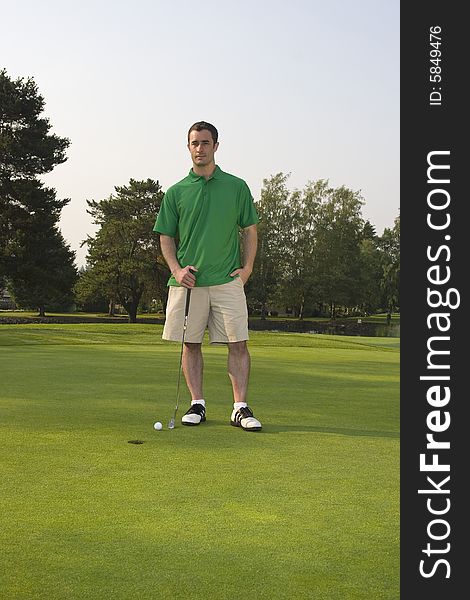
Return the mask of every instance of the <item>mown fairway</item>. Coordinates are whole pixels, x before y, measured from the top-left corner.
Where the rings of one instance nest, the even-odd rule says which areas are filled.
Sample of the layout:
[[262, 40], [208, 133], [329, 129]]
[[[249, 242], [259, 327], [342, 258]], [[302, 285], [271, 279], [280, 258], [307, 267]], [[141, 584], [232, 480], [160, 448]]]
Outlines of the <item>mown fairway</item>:
[[[161, 342], [161, 325], [88, 324], [80, 325], [0, 325], [1, 494], [0, 499], [0, 599], [144, 600], [148, 599], [215, 600], [260, 599], [397, 600], [399, 590], [399, 339], [298, 334], [252, 333], [250, 345], [252, 363], [249, 401], [265, 428], [259, 433], [248, 433], [230, 426], [231, 390], [226, 371], [226, 348], [204, 346], [206, 394], [208, 422], [196, 428], [182, 427], [179, 421], [190, 399], [184, 387], [175, 431], [166, 429], [174, 408], [180, 346]], [[165, 430], [156, 433], [151, 425], [161, 420]], [[127, 441], [137, 439], [145, 442], [137, 446]]]

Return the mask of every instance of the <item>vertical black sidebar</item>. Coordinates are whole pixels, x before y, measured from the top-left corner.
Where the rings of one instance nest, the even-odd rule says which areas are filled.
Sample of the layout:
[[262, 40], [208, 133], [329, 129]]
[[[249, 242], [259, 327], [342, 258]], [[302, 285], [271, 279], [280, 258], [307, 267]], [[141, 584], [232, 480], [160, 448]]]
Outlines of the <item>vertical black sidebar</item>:
[[467, 462], [470, 458], [470, 435], [467, 406], [470, 402], [467, 380], [470, 373], [470, 318], [467, 281], [470, 275], [470, 225], [467, 208], [470, 204], [470, 191], [463, 181], [470, 171], [469, 103], [465, 99], [468, 76], [468, 25], [463, 13], [464, 3], [431, 1], [402, 3], [400, 52], [401, 70], [400, 97], [401, 137], [401, 347], [401, 599], [452, 600], [466, 596], [466, 579], [470, 577], [470, 566], [466, 565], [468, 521], [465, 512], [470, 502], [464, 488], [470, 472]]

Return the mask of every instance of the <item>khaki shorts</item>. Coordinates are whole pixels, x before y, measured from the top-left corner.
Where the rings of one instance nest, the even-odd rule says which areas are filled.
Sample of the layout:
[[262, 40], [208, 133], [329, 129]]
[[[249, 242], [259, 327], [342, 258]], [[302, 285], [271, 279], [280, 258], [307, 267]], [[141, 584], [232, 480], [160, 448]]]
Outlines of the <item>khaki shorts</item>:
[[[208, 328], [210, 343], [227, 343], [248, 340], [248, 313], [243, 283], [239, 276], [232, 281], [224, 284], [205, 287], [192, 287], [189, 309], [185, 342], [194, 343], [202, 343], [206, 327]], [[186, 298], [186, 288], [178, 286], [170, 286], [166, 314], [166, 318], [162, 337], [166, 340], [181, 342], [183, 333], [185, 304]]]

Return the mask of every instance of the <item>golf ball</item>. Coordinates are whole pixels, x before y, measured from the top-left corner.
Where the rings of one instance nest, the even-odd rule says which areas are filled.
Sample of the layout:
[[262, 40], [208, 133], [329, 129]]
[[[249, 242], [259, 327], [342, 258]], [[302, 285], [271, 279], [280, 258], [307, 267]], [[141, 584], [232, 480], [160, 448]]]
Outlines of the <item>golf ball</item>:
[[162, 428], [162, 423], [157, 421], [157, 422], [154, 423], [154, 429], [157, 430], [161, 430]]

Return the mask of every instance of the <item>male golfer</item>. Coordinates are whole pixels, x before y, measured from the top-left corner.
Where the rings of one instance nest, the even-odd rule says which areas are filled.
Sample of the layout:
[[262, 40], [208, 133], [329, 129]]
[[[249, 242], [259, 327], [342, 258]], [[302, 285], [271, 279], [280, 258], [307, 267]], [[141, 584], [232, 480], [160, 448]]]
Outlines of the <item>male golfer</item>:
[[[248, 316], [244, 285], [251, 275], [257, 248], [257, 229], [258, 217], [249, 188], [243, 180], [223, 171], [216, 165], [214, 156], [219, 146], [217, 128], [202, 120], [192, 125], [188, 133], [188, 147], [193, 165], [188, 175], [167, 190], [153, 230], [159, 233], [162, 252], [171, 272], [163, 339], [181, 342], [183, 330], [186, 288], [191, 288], [191, 298], [182, 358], [183, 371], [192, 400], [190, 408], [182, 417], [182, 425], [198, 425], [206, 420], [206, 410], [203, 389], [203, 359], [201, 346], [207, 326], [210, 343], [228, 345], [228, 374], [232, 385], [234, 402], [230, 423], [247, 431], [260, 431], [261, 425], [247, 404], [247, 392], [250, 369], [250, 357], [247, 346], [248, 334]], [[243, 229], [243, 254], [240, 253], [239, 233]]]

